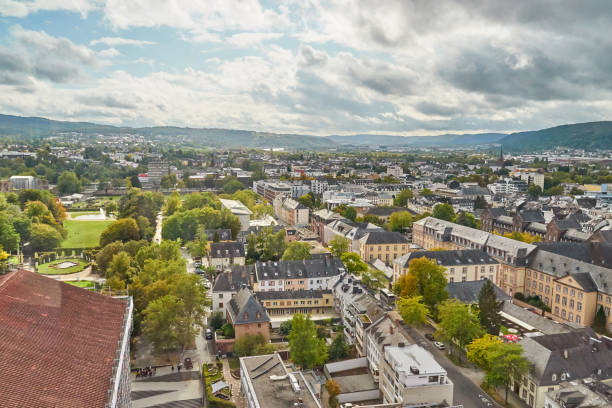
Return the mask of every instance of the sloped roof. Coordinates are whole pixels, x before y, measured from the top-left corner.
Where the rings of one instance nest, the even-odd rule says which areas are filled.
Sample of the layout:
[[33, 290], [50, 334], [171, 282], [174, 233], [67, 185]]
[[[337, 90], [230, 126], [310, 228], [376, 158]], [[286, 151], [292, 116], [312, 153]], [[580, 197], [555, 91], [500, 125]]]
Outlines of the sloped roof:
[[229, 301], [229, 310], [233, 325], [234, 324], [264, 323], [270, 321], [270, 319], [265, 308], [260, 304], [252, 294], [249, 289], [243, 288]]
[[535, 222], [544, 223], [545, 221], [544, 217], [541, 211], [528, 210], [526, 211], [520, 211], [519, 214], [521, 218], [522, 222]]
[[104, 407], [107, 401], [113, 367], [127, 309], [125, 301], [98, 294], [27, 271], [21, 270], [0, 277], [0, 377], [2, 384], [0, 403], [3, 407], [60, 407], [73, 408], [89, 406]]
[[[446, 287], [450, 298], [457, 299], [464, 303], [478, 303], [478, 298], [481, 290], [487, 279], [482, 280], [459, 282], [449, 282]], [[512, 298], [504, 292], [497, 286], [493, 284], [498, 301], [509, 300]]]
[[345, 267], [340, 259], [331, 257], [326, 257], [317, 259], [289, 261], [278, 261], [258, 262], [254, 264], [255, 274], [257, 281], [270, 280], [304, 278], [305, 279], [319, 277], [329, 277], [339, 275], [345, 271]]
[[211, 243], [210, 246], [209, 256], [212, 258], [245, 257], [245, 254], [244, 244], [239, 242], [219, 242], [217, 243]]
[[405, 244], [410, 242], [405, 236], [398, 232], [393, 232], [381, 230], [382, 231], [371, 231], [359, 240], [363, 243], [367, 245], [374, 245], [397, 244]]
[[252, 272], [252, 265], [233, 265], [231, 271], [223, 272], [218, 275], [212, 289], [213, 292], [238, 292], [244, 283], [248, 288], [250, 285], [250, 276]]
[[445, 250], [441, 251], [417, 251], [408, 253], [399, 258], [396, 262], [398, 264], [402, 267], [408, 267], [409, 262], [413, 259], [425, 257], [429, 259], [435, 259], [438, 265], [447, 266], [470, 265], [493, 264], [498, 264], [498, 261], [482, 250]]

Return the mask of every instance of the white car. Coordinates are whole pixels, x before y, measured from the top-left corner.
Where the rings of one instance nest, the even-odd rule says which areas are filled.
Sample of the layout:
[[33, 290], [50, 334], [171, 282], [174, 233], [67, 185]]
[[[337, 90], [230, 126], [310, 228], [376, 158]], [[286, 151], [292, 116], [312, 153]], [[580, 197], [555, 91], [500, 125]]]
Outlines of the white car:
[[434, 342], [434, 346], [440, 350], [444, 350], [445, 349], [445, 345], [441, 342]]

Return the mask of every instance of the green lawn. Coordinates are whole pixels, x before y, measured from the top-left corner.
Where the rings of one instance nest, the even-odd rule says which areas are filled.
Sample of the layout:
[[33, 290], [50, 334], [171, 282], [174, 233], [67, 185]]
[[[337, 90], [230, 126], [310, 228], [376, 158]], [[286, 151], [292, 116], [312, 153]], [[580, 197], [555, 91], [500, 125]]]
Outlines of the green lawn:
[[112, 220], [64, 220], [64, 226], [68, 233], [67, 238], [62, 242], [61, 247], [64, 248], [88, 248], [97, 247], [99, 244], [99, 238], [101, 234], [107, 226], [114, 222]]
[[[82, 259], [78, 258], [63, 258], [65, 259], [60, 259], [44, 264], [38, 265], [37, 272], [42, 274], [55, 275], [61, 275], [75, 273], [79, 272], [83, 270], [88, 266], [88, 262]], [[77, 265], [66, 268], [60, 269], [54, 266], [63, 262], [73, 262], [77, 264]]]
[[93, 281], [65, 281], [65, 283], [82, 288], [84, 288], [92, 290], [94, 289], [95, 285]]
[[69, 213], [72, 218], [74, 218], [81, 215], [96, 215], [100, 214], [99, 211], [71, 211]]

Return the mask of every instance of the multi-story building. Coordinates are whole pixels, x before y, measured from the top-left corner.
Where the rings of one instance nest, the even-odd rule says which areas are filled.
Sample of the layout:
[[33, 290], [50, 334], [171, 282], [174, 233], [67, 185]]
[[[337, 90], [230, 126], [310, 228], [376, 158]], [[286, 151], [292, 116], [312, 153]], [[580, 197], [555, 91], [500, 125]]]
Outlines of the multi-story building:
[[217, 270], [225, 270], [230, 268], [234, 265], [245, 265], [245, 260], [246, 262], [244, 243], [229, 241], [231, 242], [214, 242], [210, 244], [210, 248], [207, 256], [203, 259], [205, 267], [212, 267]]
[[612, 408], [612, 381], [595, 381], [588, 379], [588, 380], [579, 382], [573, 381], [567, 381], [561, 384], [558, 390], [549, 391], [545, 395], [545, 401], [544, 406], [547, 408], [566, 408], [570, 407], [579, 408]]
[[20, 270], [0, 276], [0, 319], [2, 326], [0, 340], [0, 371], [5, 374], [2, 379], [1, 406], [8, 408], [35, 407], [81, 407], [86, 406], [127, 408], [131, 406], [130, 351], [133, 305], [131, 297], [115, 298], [92, 292], [24, 270]]
[[169, 174], [169, 165], [167, 161], [163, 160], [153, 160], [148, 163], [148, 169], [147, 173], [148, 177], [148, 183], [154, 186], [159, 186], [163, 177]]
[[517, 168], [509, 174], [512, 177], [517, 177], [524, 181], [529, 185], [534, 185], [539, 186], [543, 191], [544, 187], [544, 175], [540, 169], [528, 168]]
[[211, 290], [212, 296], [212, 308], [213, 312], [219, 311], [226, 315], [228, 304], [231, 299], [237, 294], [240, 289], [252, 286], [251, 285], [250, 278], [250, 269], [246, 266], [232, 266], [230, 271], [223, 272], [218, 275]]
[[322, 408], [316, 393], [320, 394], [321, 389], [315, 389], [307, 377], [313, 378], [312, 373], [289, 371], [278, 354], [262, 355], [240, 358], [240, 372], [241, 392], [245, 399], [247, 408], [285, 408], [289, 407], [312, 408]]
[[399, 179], [404, 176], [403, 168], [400, 166], [395, 165], [393, 166], [387, 166], [386, 172], [387, 176], [391, 176], [397, 179]]
[[314, 179], [310, 181], [310, 189], [313, 194], [319, 195], [323, 194], [323, 192], [328, 190], [329, 188], [329, 182], [325, 179]]
[[511, 194], [522, 193], [527, 191], [528, 186], [526, 182], [519, 179], [505, 178], [487, 186], [493, 194], [499, 194], [504, 195]]
[[612, 378], [612, 341], [608, 338], [598, 338], [590, 328], [585, 328], [579, 331], [540, 336], [526, 337], [519, 342], [524, 351], [524, 356], [532, 363], [529, 372], [518, 381], [514, 381], [510, 388], [531, 408], [549, 408], [545, 405], [546, 394], [560, 389], [562, 383], [590, 378], [597, 380], [603, 380]]
[[270, 329], [271, 325], [269, 316], [266, 310], [257, 300], [248, 288], [241, 288], [238, 292], [229, 302], [226, 312], [226, 320], [233, 326], [235, 333], [235, 339], [237, 340], [246, 335], [254, 335], [261, 334], [268, 342], [270, 339]]
[[384, 347], [384, 356], [381, 362], [380, 379], [380, 389], [383, 395], [383, 403], [424, 404], [442, 404], [449, 407], [453, 402], [453, 384], [448, 378], [446, 370], [438, 363], [430, 353], [419, 345], [415, 344], [407, 346], [401, 343], [396, 346], [390, 346]]
[[269, 291], [331, 289], [340, 276], [345, 270], [344, 264], [337, 258], [329, 256], [316, 259], [297, 261], [278, 261], [258, 262], [253, 265], [255, 278], [254, 287], [256, 292]]
[[325, 225], [332, 222], [332, 221], [345, 219], [339, 214], [329, 210], [325, 209], [321, 209], [312, 213], [310, 227], [310, 229], [318, 235], [321, 241], [325, 240], [324, 239], [324, 231]]
[[394, 284], [400, 276], [408, 273], [409, 264], [411, 260], [424, 257], [436, 261], [437, 264], [445, 268], [445, 275], [448, 282], [461, 282], [488, 279], [495, 283], [497, 282], [497, 276], [500, 268], [499, 262], [482, 250], [446, 250], [442, 251], [420, 251], [410, 252], [402, 256], [395, 261], [393, 265], [394, 272], [393, 277]]
[[361, 258], [366, 261], [372, 261], [375, 259], [379, 259], [387, 265], [391, 265], [398, 258], [409, 250], [410, 243], [406, 237], [400, 233], [381, 230], [367, 232], [363, 237], [359, 239], [359, 253]]
[[237, 200], [223, 199], [219, 199], [223, 207], [229, 210], [233, 214], [239, 218], [241, 225], [241, 231], [244, 231], [248, 229], [250, 225], [250, 218], [253, 212], [248, 208], [241, 202]]
[[271, 319], [276, 320], [290, 320], [294, 314], [299, 313], [306, 315], [310, 315], [314, 318], [319, 318], [323, 316], [331, 317], [334, 313], [333, 300], [333, 295], [331, 289], [321, 290], [305, 290], [304, 289], [289, 291], [272, 291], [256, 292], [255, 297], [266, 309]]
[[309, 222], [310, 209], [298, 201], [292, 198], [281, 195], [277, 195], [274, 200], [273, 203], [275, 214], [281, 221], [290, 226], [306, 226]]
[[273, 202], [274, 198], [278, 195], [283, 194], [283, 195], [292, 196], [292, 188], [289, 183], [281, 182], [273, 182], [262, 180], [253, 182], [253, 191], [255, 192], [270, 202]]
[[12, 190], [38, 189], [48, 189], [48, 183], [46, 180], [42, 180], [32, 176], [11, 176], [9, 179], [10, 185]]
[[385, 346], [395, 346], [400, 343], [409, 344], [408, 335], [402, 319], [397, 311], [391, 311], [386, 313], [366, 329], [364, 339], [365, 346], [363, 351], [368, 362], [368, 366], [375, 379], [379, 382], [380, 368]]

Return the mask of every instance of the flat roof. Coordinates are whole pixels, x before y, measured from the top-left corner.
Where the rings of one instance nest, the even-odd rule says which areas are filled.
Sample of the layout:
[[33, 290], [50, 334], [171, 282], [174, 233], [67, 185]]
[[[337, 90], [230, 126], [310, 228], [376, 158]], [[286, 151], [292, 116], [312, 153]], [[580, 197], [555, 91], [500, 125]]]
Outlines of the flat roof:
[[[301, 400], [303, 408], [321, 408], [311, 391], [312, 386], [308, 384], [301, 372], [296, 372], [290, 373], [285, 366], [278, 354], [272, 354], [270, 355], [265, 355], [240, 358], [241, 370], [241, 376], [246, 370], [248, 384], [254, 391], [261, 408], [286, 408]], [[290, 375], [296, 380], [299, 387], [299, 391], [295, 392], [291, 384]], [[276, 376], [277, 380], [271, 379], [271, 376]]]

